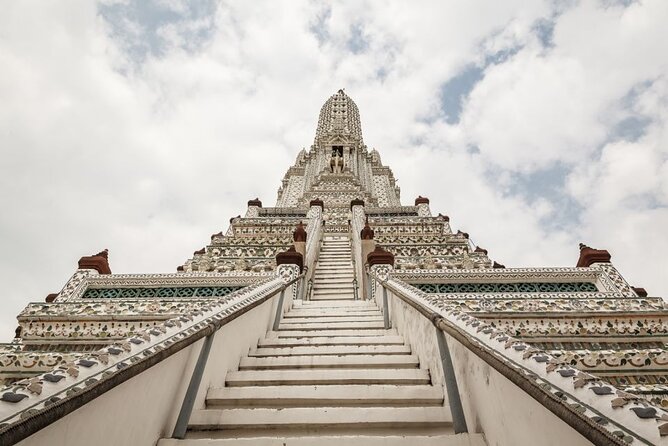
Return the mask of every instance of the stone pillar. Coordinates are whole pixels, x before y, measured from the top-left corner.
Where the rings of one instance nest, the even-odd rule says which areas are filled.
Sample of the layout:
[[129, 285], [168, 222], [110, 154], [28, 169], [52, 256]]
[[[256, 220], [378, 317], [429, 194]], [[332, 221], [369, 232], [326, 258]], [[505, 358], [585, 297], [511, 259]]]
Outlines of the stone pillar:
[[[367, 259], [371, 272], [373, 272], [379, 280], [383, 281], [388, 279], [390, 273], [393, 269], [394, 263], [394, 255], [377, 245], [372, 252], [368, 254]], [[371, 287], [371, 298], [376, 300], [376, 303], [382, 308], [384, 307], [381, 293], [376, 293], [377, 284], [377, 280], [371, 280], [370, 289]]]
[[418, 216], [421, 217], [431, 217], [432, 215], [430, 210], [429, 203], [430, 202], [428, 198], [420, 196], [418, 196], [415, 200], [415, 205], [418, 209]]
[[257, 198], [248, 201], [248, 206], [247, 211], [245, 217], [248, 218], [254, 218], [259, 216], [259, 209], [262, 208], [262, 202]]

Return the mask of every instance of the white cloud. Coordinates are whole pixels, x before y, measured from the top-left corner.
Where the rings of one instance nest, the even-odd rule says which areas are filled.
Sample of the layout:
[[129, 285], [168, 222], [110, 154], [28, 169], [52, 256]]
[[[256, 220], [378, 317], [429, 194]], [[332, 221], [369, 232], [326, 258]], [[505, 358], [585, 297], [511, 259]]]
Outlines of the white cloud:
[[[365, 142], [378, 148], [399, 179], [405, 204], [419, 194], [430, 196], [433, 210], [451, 215], [453, 227], [465, 229], [492, 257], [509, 266], [573, 265], [579, 240], [611, 250], [623, 274], [654, 293], [668, 293], [661, 279], [664, 262], [668, 166], [666, 162], [666, 57], [665, 2], [657, 1], [605, 8], [586, 1], [555, 11], [549, 2], [382, 3], [236, 2], [218, 4], [214, 15], [202, 17], [185, 12], [185, 2], [164, 1], [159, 5], [184, 14], [178, 21], [150, 25], [128, 16], [102, 17], [92, 4], [11, 3], [0, 17], [0, 151], [0, 207], [0, 268], [4, 273], [5, 296], [0, 335], [10, 338], [14, 316], [24, 305], [60, 288], [75, 268], [77, 258], [109, 247], [113, 272], [171, 271], [207, 242], [210, 234], [226, 228], [228, 219], [243, 212], [246, 200], [257, 196], [272, 205], [282, 175], [302, 147], [311, 145], [320, 106], [338, 88], [345, 87], [361, 109]], [[561, 193], [584, 208], [578, 221], [565, 221], [558, 230], [545, 222], [564, 213], [551, 197], [530, 198], [512, 190], [517, 170], [529, 175], [560, 162], [571, 174]], [[443, 85], [466, 66], [488, 63], [494, 54], [505, 51], [514, 55], [490, 64], [464, 104], [459, 125], [445, 123], [438, 94]], [[635, 141], [614, 139], [614, 128], [622, 118], [639, 115], [652, 118]], [[554, 21], [553, 46], [545, 48], [536, 34], [536, 26]], [[362, 50], [352, 54], [350, 40], [355, 28]], [[153, 52], [144, 39], [160, 41], [162, 50]], [[629, 92], [638, 85], [647, 86], [626, 102]], [[140, 57], [132, 50], [139, 45], [148, 51]]]

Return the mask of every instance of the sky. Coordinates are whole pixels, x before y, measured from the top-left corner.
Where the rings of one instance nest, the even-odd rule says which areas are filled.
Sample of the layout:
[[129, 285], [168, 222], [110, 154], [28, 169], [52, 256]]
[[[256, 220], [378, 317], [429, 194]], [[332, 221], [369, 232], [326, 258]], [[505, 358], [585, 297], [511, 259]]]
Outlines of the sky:
[[364, 140], [393, 170], [402, 191], [402, 204], [412, 205], [417, 195], [430, 197], [432, 212], [449, 215], [453, 229], [464, 231], [495, 260], [509, 267], [575, 266], [580, 242], [610, 251], [613, 263], [632, 285], [645, 287], [651, 296], [668, 296], [668, 27], [668, 2], [661, 0], [631, 1], [350, 1], [346, 2], [165, 0], [18, 2], [3, 0], [0, 23], [0, 276], [3, 289], [0, 316], [0, 341], [9, 342], [16, 325], [15, 316], [29, 302], [41, 302], [48, 293], [59, 291], [76, 269], [78, 258], [107, 249], [113, 273], [172, 272], [208, 242], [211, 234], [227, 229], [229, 218], [244, 213], [248, 199], [258, 197], [268, 206], [274, 205], [279, 182], [299, 151], [313, 142], [319, 109], [329, 96], [343, 87], [360, 108]]

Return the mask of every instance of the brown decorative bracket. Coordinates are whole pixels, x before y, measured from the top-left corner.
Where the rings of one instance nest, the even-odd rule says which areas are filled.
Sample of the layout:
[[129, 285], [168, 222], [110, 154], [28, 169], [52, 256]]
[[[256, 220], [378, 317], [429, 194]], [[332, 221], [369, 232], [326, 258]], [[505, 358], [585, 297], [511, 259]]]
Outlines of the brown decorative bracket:
[[108, 261], [108, 251], [106, 248], [105, 250], [92, 256], [87, 256], [81, 257], [78, 263], [78, 269], [92, 269], [97, 271], [101, 274], [111, 274], [110, 267]]
[[320, 206], [323, 211], [324, 211], [324, 202], [318, 198], [315, 199], [310, 201], [309, 206], [311, 207], [316, 206]]
[[281, 252], [276, 255], [276, 262], [277, 266], [284, 264], [293, 264], [299, 266], [300, 272], [303, 270], [303, 258], [302, 254], [296, 251], [294, 245], [287, 250], [288, 251]]
[[307, 233], [305, 230], [303, 223], [300, 221], [297, 226], [294, 232], [293, 233], [293, 238], [294, 242], [305, 242], [307, 238]]
[[430, 202], [430, 200], [426, 197], [418, 196], [415, 200], [415, 206], [417, 206], [420, 204], [429, 204]]
[[352, 199], [350, 203], [350, 208], [352, 211], [353, 206], [357, 206], [357, 205], [361, 206], [365, 206], [365, 202], [361, 199]]
[[394, 266], [394, 255], [391, 253], [385, 250], [380, 246], [376, 246], [374, 250], [367, 255], [367, 261], [370, 267], [374, 265], [383, 264]]
[[374, 236], [374, 232], [369, 225], [368, 217], [367, 215], [364, 228], [360, 231], [360, 236], [362, 240], [373, 240]]
[[595, 263], [610, 263], [611, 257], [610, 253], [606, 250], [602, 250], [594, 249], [580, 242], [580, 255], [576, 267], [588, 267]]
[[257, 198], [248, 201], [247, 205], [250, 207], [250, 206], [254, 206], [262, 208], [262, 202], [256, 197]]

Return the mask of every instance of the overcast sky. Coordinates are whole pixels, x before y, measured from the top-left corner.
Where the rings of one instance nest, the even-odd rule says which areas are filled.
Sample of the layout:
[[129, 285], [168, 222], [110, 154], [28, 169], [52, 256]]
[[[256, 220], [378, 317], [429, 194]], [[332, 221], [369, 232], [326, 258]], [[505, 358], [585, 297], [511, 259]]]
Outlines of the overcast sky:
[[3, 288], [0, 321], [0, 341], [12, 339], [16, 314], [27, 304], [59, 290], [75, 270], [78, 258], [108, 248], [113, 273], [171, 272], [209, 241], [210, 234], [226, 229], [230, 217], [244, 213], [247, 199], [256, 197], [273, 206], [281, 178], [299, 150], [312, 144], [319, 110], [329, 96], [342, 87], [359, 105], [366, 145], [377, 148], [398, 179], [404, 204], [411, 204], [418, 194], [431, 198], [432, 212], [450, 215], [453, 228], [464, 230], [497, 261], [511, 267], [576, 265], [579, 242], [611, 251], [613, 262], [632, 285], [646, 287], [651, 296], [668, 296], [668, 70], [668, 1], [556, 1], [310, 2], [298, 1], [234, 2], [162, 0], [158, 1], [3, 1], [0, 15], [0, 266]]

